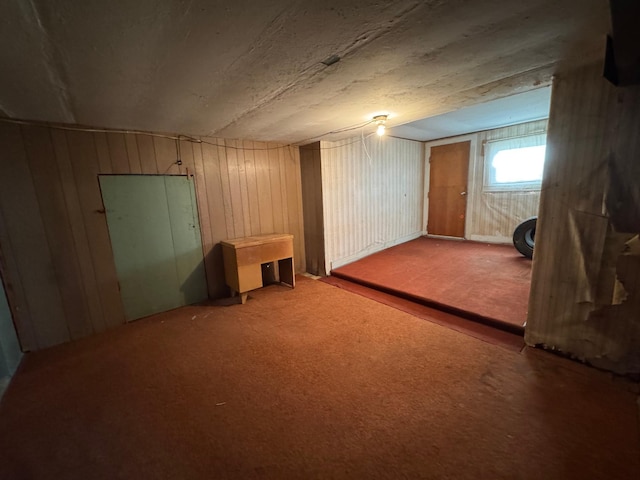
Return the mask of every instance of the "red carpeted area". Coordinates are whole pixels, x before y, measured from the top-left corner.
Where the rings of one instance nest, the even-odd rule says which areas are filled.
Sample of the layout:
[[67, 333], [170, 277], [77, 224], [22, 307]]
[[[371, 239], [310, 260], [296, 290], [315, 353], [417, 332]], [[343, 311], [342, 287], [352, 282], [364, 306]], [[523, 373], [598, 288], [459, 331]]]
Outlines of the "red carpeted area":
[[393, 247], [332, 271], [331, 275], [388, 293], [516, 333], [522, 334], [526, 317], [530, 285], [531, 261], [521, 255], [511, 246], [421, 237], [415, 240]]

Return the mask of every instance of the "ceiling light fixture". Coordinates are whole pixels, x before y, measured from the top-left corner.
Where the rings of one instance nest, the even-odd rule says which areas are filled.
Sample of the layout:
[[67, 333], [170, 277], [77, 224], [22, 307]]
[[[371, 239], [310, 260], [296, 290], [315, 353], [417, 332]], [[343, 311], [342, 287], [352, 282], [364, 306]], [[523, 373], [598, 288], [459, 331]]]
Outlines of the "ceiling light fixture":
[[388, 116], [389, 115], [376, 115], [378, 116], [374, 116], [372, 121], [376, 123], [377, 127], [377, 128], [376, 132], [378, 136], [383, 136], [385, 133], [386, 127], [386, 123]]

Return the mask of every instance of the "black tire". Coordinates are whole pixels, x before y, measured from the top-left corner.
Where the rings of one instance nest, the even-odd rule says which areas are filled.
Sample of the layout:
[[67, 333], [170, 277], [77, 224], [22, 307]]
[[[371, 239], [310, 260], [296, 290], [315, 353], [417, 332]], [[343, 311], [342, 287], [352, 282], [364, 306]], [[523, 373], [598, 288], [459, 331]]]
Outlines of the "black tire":
[[530, 259], [533, 257], [533, 253], [535, 242], [535, 233], [537, 221], [537, 217], [532, 217], [525, 220], [516, 227], [513, 234], [513, 243], [515, 247], [521, 254]]

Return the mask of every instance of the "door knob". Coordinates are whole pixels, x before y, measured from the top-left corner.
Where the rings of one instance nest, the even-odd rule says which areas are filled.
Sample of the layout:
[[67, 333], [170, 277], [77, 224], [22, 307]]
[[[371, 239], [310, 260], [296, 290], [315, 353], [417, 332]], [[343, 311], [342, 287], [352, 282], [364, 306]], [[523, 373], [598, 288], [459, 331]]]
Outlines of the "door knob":
[[467, 192], [461, 192], [461, 193], [459, 194], [463, 196], [467, 194]]

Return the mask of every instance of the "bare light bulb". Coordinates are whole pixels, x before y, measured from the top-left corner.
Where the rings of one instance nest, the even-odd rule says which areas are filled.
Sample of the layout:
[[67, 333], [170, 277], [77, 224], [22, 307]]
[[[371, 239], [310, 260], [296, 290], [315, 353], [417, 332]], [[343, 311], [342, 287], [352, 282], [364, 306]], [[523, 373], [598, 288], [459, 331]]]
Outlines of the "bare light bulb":
[[378, 136], [383, 136], [385, 133], [386, 128], [385, 126], [388, 115], [378, 115], [374, 117], [373, 116], [373, 121], [377, 123], [377, 128], [376, 132]]

